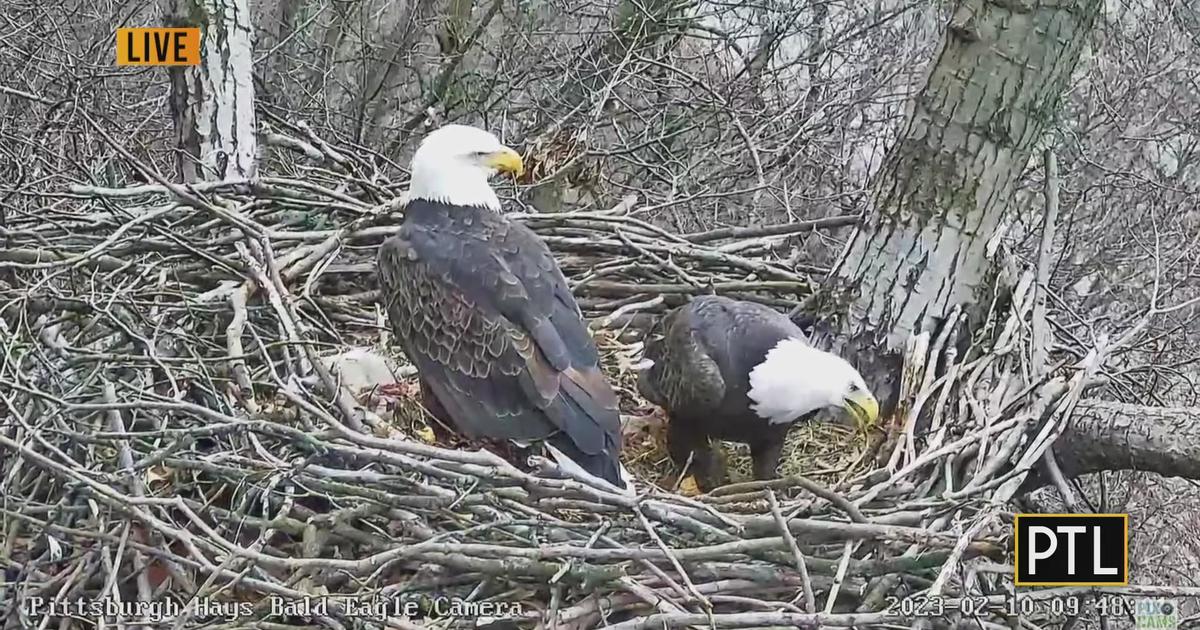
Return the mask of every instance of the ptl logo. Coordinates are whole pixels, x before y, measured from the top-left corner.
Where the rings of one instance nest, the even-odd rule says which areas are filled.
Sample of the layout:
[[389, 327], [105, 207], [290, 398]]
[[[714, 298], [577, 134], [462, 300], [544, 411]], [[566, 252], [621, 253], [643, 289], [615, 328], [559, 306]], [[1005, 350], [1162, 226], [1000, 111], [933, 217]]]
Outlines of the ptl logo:
[[1020, 586], [1122, 586], [1128, 584], [1128, 514], [1016, 514], [1014, 524], [1015, 585]]
[[198, 65], [200, 61], [200, 28], [119, 28], [116, 33], [117, 65], [154, 66], [163, 66]]

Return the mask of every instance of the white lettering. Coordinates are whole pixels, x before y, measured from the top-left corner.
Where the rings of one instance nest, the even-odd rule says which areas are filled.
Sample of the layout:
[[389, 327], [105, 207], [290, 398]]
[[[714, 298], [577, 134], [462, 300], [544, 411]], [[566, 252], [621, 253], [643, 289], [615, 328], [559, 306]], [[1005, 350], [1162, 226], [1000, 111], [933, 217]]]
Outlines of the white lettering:
[[1101, 541], [1100, 530], [1102, 529], [1098, 526], [1094, 526], [1094, 575], [1118, 575], [1118, 567], [1101, 567]]
[[[1050, 558], [1057, 549], [1057, 542], [1053, 530], [1044, 526], [1031, 526], [1029, 529], [1030, 543], [1029, 573], [1036, 576], [1036, 561], [1042, 559]], [[1050, 544], [1049, 548], [1044, 551], [1039, 551], [1036, 542], [1039, 534], [1044, 536], [1049, 540]]]
[[1086, 532], [1086, 528], [1082, 526], [1061, 526], [1057, 528], [1059, 532], [1064, 532], [1068, 534], [1068, 543], [1067, 547], [1068, 553], [1068, 574], [1075, 575], [1076, 569], [1075, 536]]

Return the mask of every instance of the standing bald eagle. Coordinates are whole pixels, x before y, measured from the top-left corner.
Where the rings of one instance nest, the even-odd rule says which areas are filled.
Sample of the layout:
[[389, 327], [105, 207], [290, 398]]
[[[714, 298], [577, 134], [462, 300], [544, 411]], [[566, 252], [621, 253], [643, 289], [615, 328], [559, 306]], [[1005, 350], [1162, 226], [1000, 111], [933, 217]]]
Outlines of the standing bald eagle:
[[547, 246], [530, 230], [501, 216], [501, 203], [487, 181], [496, 172], [522, 173], [522, 158], [485, 130], [452, 124], [431, 132], [421, 143], [412, 160], [409, 196], [401, 230], [381, 245], [376, 266], [392, 332], [418, 371], [425, 406], [442, 422], [466, 436], [522, 444], [543, 440], [561, 465], [577, 468], [625, 489], [619, 458], [620, 432], [617, 397], [598, 368], [598, 353], [563, 275]]
[[843, 407], [862, 425], [874, 423], [879, 406], [858, 372], [842, 358], [811, 346], [800, 329], [788, 317], [764, 305], [717, 296], [700, 296], [666, 314], [651, 331], [645, 346], [646, 365], [639, 376], [638, 389], [647, 400], [664, 408], [668, 416], [667, 447], [676, 466], [683, 467], [690, 456], [699, 487], [707, 492], [724, 476], [709, 438], [744, 443], [750, 446], [755, 479], [774, 478], [788, 430], [794, 421], [824, 407]]

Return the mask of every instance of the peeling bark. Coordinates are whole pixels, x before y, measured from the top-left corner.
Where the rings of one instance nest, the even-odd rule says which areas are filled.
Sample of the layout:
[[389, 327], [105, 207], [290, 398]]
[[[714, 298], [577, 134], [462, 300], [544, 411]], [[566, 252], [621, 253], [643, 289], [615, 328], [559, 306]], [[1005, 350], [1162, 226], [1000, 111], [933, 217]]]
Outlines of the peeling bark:
[[867, 346], [883, 343], [895, 353], [913, 331], [930, 330], [955, 306], [982, 303], [979, 293], [988, 283], [991, 264], [986, 250], [1013, 199], [1014, 189], [1048, 121], [1053, 118], [1102, 4], [1097, 0], [1041, 1], [1021, 3], [966, 0], [959, 2], [922, 90], [913, 99], [901, 134], [872, 185], [871, 210], [863, 227], [856, 235], [836, 276], [837, 284], [858, 288], [848, 300], [847, 338], [868, 337]]
[[201, 61], [198, 66], [171, 68], [171, 107], [179, 145], [178, 176], [188, 182], [253, 176], [257, 165], [258, 152], [253, 73], [253, 30], [248, 0], [178, 0], [169, 19], [170, 24], [202, 27]]

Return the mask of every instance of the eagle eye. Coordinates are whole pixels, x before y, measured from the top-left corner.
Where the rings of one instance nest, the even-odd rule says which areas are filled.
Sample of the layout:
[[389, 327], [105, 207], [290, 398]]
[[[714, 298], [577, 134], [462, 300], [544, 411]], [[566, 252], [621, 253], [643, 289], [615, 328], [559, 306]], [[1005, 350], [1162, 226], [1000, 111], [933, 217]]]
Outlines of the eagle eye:
[[859, 387], [856, 383], [851, 383], [849, 387], [849, 392], [853, 393], [859, 391]]

